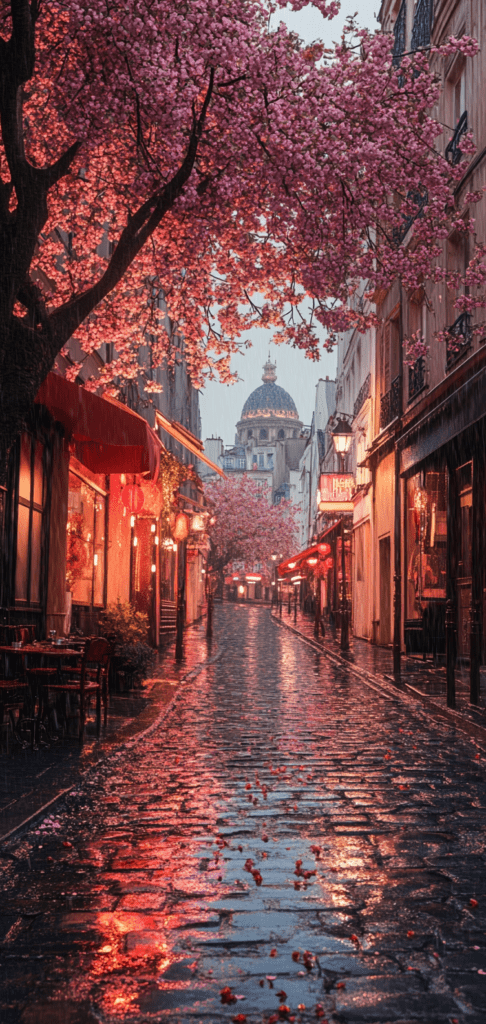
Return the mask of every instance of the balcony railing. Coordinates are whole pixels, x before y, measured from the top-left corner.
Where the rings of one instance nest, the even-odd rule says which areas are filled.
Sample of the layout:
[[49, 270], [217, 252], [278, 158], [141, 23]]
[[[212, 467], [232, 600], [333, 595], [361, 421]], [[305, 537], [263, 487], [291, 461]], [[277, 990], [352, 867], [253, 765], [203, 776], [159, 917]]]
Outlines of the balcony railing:
[[394, 245], [399, 246], [407, 234], [415, 220], [423, 215], [423, 211], [428, 202], [428, 192], [424, 187], [423, 189], [411, 190], [407, 193], [407, 200], [416, 206], [416, 212], [404, 218], [402, 224], [394, 228], [392, 234]]
[[369, 373], [361, 387], [353, 407], [353, 415], [355, 418], [358, 414], [364, 403], [370, 396], [371, 375]]
[[410, 403], [426, 386], [426, 380], [425, 361], [423, 356], [417, 359], [413, 366], [409, 366], [408, 391], [408, 399]]
[[390, 391], [381, 396], [380, 409], [380, 429], [384, 429], [392, 420], [399, 416], [401, 412], [401, 376], [398, 376], [392, 381]]
[[433, 20], [433, 0], [418, 0], [415, 10], [411, 39], [411, 50], [414, 51], [430, 46], [431, 38], [431, 31]]
[[466, 312], [460, 315], [450, 327], [446, 329], [447, 333], [446, 352], [446, 369], [449, 369], [472, 344], [472, 337], [471, 314]]
[[462, 152], [459, 144], [462, 137], [468, 130], [468, 122], [467, 111], [464, 111], [459, 119], [451, 139], [445, 150], [445, 156], [447, 161], [453, 166], [457, 165], [460, 161], [462, 157]]

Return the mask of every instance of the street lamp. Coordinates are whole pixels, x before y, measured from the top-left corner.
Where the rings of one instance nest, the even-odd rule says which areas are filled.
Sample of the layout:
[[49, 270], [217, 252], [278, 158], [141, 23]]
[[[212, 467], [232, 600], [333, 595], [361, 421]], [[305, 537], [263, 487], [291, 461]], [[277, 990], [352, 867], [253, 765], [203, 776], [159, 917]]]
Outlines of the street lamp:
[[[348, 650], [349, 646], [348, 616], [346, 586], [345, 542], [344, 537], [344, 514], [341, 520], [341, 561], [342, 583], [341, 618], [341, 639], [340, 646], [343, 651]], [[350, 425], [345, 419], [341, 418], [337, 422], [332, 432], [332, 436], [335, 450], [339, 457], [341, 462], [341, 470], [344, 474], [346, 457], [350, 449], [352, 440], [353, 432]]]
[[350, 450], [353, 434], [352, 428], [348, 422], [341, 418], [337, 422], [333, 431], [332, 436], [335, 450], [339, 457], [341, 462], [341, 471], [344, 472], [345, 468], [345, 462], [346, 456]]

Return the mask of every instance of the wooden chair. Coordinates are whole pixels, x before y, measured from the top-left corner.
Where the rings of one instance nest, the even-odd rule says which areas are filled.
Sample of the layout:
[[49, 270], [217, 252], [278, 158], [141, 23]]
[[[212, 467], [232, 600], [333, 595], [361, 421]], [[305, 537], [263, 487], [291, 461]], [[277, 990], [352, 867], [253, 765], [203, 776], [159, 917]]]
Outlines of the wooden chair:
[[97, 736], [101, 733], [101, 705], [103, 701], [104, 721], [104, 726], [106, 730], [107, 720], [108, 684], [108, 675], [111, 653], [111, 644], [104, 638], [95, 638], [87, 641], [79, 666], [74, 668], [68, 665], [63, 667], [67, 677], [63, 683], [47, 684], [49, 693], [62, 693], [66, 695], [78, 695], [80, 704], [80, 715], [79, 738], [81, 744], [84, 740], [84, 736], [87, 706], [92, 696], [96, 695], [97, 723]]
[[[6, 753], [9, 753], [8, 743], [10, 726], [13, 735], [21, 746], [23, 744], [20, 729], [23, 714], [25, 713], [26, 701], [28, 694], [28, 684], [15, 679], [1, 680], [0, 681], [0, 730], [6, 734]], [[18, 717], [16, 721], [14, 712], [18, 712]]]

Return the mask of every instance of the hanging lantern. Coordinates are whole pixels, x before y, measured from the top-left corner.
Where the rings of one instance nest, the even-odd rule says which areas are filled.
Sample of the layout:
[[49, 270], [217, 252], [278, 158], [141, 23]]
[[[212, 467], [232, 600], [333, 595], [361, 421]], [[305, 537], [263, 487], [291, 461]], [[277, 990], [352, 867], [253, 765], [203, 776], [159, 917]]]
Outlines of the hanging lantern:
[[317, 557], [312, 556], [312, 557], [307, 558], [307, 564], [312, 567], [316, 565], [318, 561]]
[[331, 546], [327, 543], [322, 543], [318, 545], [318, 551], [320, 555], [324, 556], [330, 554], [331, 550]]
[[136, 514], [140, 512], [144, 505], [144, 495], [140, 486], [136, 484], [124, 486], [121, 493], [121, 499], [124, 506], [129, 510], [131, 514]]
[[205, 527], [205, 519], [201, 514], [196, 514], [192, 516], [191, 523], [191, 531], [196, 533], [204, 531]]
[[334, 561], [332, 557], [330, 557], [325, 559], [324, 565], [324, 569], [327, 571], [333, 568], [334, 564]]
[[143, 498], [143, 508], [145, 513], [156, 518], [159, 516], [162, 508], [163, 500], [161, 490], [154, 481], [144, 481], [141, 483], [141, 487]]
[[172, 531], [172, 535], [175, 541], [180, 542], [186, 540], [188, 536], [190, 523], [189, 518], [184, 512], [179, 512], [175, 517], [174, 525]]

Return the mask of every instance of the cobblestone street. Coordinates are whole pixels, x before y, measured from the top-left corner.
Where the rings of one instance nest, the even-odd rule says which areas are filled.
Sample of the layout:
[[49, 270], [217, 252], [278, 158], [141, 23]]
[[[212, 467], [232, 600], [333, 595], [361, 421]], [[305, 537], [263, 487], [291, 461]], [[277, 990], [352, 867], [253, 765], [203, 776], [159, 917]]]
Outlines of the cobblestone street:
[[78, 787], [44, 818], [2, 847], [2, 982], [0, 1018], [2, 1024], [87, 1024], [118, 1021], [199, 1024], [326, 1021], [345, 1024], [423, 1021], [427, 1024], [483, 1024], [486, 1020], [486, 762], [484, 752], [466, 736], [430, 719], [425, 710], [388, 688], [368, 685], [272, 621], [269, 609], [226, 605], [216, 607], [216, 627], [207, 667], [178, 691], [169, 716], [147, 733], [93, 766]]

